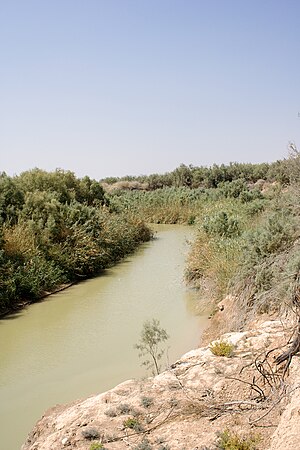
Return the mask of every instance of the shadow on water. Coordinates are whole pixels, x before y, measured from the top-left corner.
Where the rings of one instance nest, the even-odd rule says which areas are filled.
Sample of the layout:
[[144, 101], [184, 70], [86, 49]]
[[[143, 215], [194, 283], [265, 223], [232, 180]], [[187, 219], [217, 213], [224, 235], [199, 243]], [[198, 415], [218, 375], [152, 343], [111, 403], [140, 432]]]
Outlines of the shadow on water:
[[53, 292], [46, 293], [39, 299], [32, 301], [21, 303], [18, 309], [13, 310], [0, 314], [0, 326], [1, 322], [13, 320], [17, 319], [23, 316], [27, 311], [30, 306], [41, 303], [45, 301], [51, 301], [57, 295], [64, 291], [68, 290], [74, 286], [79, 285], [84, 285], [84, 283], [88, 283], [92, 280], [103, 278], [107, 278], [114, 277], [114, 274], [112, 272], [112, 268], [114, 268], [121, 264], [125, 266], [125, 265], [132, 264], [132, 259], [127, 256], [126, 260], [120, 261], [110, 268], [104, 269], [100, 272], [92, 276], [79, 279], [73, 282], [66, 286], [59, 288]]
[[27, 308], [27, 305], [22, 308], [22, 311], [20, 310], [13, 312], [11, 312], [7, 314], [0, 317], [0, 325], [1, 323], [1, 322], [6, 321], [14, 320], [23, 316], [24, 312]]

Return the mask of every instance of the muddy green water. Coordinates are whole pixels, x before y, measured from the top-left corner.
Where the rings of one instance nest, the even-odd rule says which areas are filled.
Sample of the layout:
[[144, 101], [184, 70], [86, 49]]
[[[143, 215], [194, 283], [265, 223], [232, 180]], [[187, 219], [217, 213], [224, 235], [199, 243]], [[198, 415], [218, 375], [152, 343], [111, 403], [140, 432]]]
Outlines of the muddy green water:
[[172, 363], [185, 352], [196, 346], [207, 320], [204, 315], [199, 314], [196, 293], [187, 289], [182, 281], [185, 259], [188, 248], [187, 240], [192, 238], [193, 228], [177, 226], [159, 226], [157, 230], [157, 239], [142, 246], [136, 253], [102, 275], [74, 286], [24, 310], [0, 321], [0, 449], [19, 450], [31, 428], [47, 408], [106, 390], [127, 379], [145, 375], [144, 369], [140, 367], [138, 353], [133, 347], [138, 340], [142, 325], [146, 319], [157, 318], [170, 335], [168, 355], [168, 362]]

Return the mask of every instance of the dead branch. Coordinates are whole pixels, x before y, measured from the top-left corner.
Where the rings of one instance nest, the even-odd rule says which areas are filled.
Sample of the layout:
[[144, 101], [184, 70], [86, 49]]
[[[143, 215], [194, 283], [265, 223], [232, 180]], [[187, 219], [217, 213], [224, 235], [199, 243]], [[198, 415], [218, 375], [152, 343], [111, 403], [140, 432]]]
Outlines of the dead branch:
[[284, 370], [284, 374], [285, 374], [290, 364], [292, 359], [296, 354], [300, 352], [300, 317], [299, 317], [296, 331], [296, 335], [289, 349], [278, 357], [277, 357], [275, 361], [277, 365], [279, 365], [286, 361], [286, 365]]
[[260, 401], [264, 401], [266, 398], [266, 396], [264, 392], [255, 382], [255, 377], [253, 377], [253, 382], [248, 382], [239, 378], [227, 376], [226, 378], [240, 382], [250, 386], [251, 389], [258, 393]]

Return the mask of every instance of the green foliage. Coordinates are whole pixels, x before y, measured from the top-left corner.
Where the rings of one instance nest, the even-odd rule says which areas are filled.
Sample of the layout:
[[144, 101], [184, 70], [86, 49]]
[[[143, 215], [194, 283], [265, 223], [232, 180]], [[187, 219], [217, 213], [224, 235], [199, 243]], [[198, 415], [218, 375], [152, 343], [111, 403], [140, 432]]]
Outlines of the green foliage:
[[258, 439], [259, 440], [257, 436], [241, 437], [235, 433], [231, 432], [229, 429], [225, 429], [224, 431], [220, 433], [217, 443], [217, 450], [254, 450], [257, 448]]
[[246, 183], [254, 183], [262, 179], [270, 181], [277, 181], [283, 183], [289, 183], [289, 178], [287, 175], [287, 167], [285, 161], [276, 161], [275, 163], [249, 164], [233, 162], [228, 165], [223, 164], [219, 166], [215, 164], [210, 167], [196, 166], [182, 164], [173, 171], [163, 174], [152, 174], [148, 176], [144, 176], [116, 178], [110, 177], [101, 181], [110, 185], [120, 183], [123, 181], [135, 182], [146, 185], [149, 190], [153, 190], [170, 187], [207, 188], [205, 189], [215, 188], [221, 183], [228, 183], [239, 180], [236, 184], [242, 185], [240, 180], [245, 184], [241, 187], [244, 188]]
[[12, 224], [17, 222], [17, 220], [19, 213], [22, 208], [24, 201], [24, 193], [18, 186], [15, 179], [9, 177], [4, 173], [0, 173], [0, 223], [8, 222]]
[[233, 198], [238, 198], [243, 192], [247, 192], [247, 186], [244, 179], [237, 179], [232, 181], [227, 181], [219, 183], [218, 186], [220, 193], [226, 197]]
[[[259, 202], [263, 202], [264, 197], [258, 189], [251, 189], [250, 191], [243, 181], [237, 180], [237, 183], [234, 181], [221, 184], [220, 187], [210, 188], [193, 188], [187, 185], [179, 186], [166, 186], [149, 191], [137, 190], [130, 191], [121, 189], [110, 192], [109, 199], [111, 211], [125, 212], [142, 218], [146, 223], [187, 223], [191, 225], [197, 223], [202, 216], [204, 211], [211, 205], [215, 203], [220, 203], [224, 205], [229, 205], [234, 202], [238, 202], [249, 206], [256, 201], [256, 208]], [[238, 185], [241, 181], [242, 186]]]
[[271, 254], [275, 254], [292, 243], [295, 232], [295, 223], [292, 215], [289, 210], [284, 210], [286, 211], [273, 212], [267, 217], [263, 224], [256, 228], [254, 231], [250, 232], [246, 238], [245, 247], [245, 251], [249, 256], [250, 264]]
[[[226, 293], [229, 287], [236, 292], [248, 283], [250, 293], [246, 305], [260, 303], [262, 310], [276, 301], [279, 291], [271, 302], [272, 295], [267, 294], [277, 281], [281, 292], [287, 286], [282, 277], [290, 270], [283, 254], [287, 248], [291, 250], [298, 234], [298, 213], [295, 205], [299, 205], [299, 195], [289, 199], [285, 196], [285, 205], [279, 202], [283, 195], [278, 188], [265, 195], [258, 188], [264, 186], [265, 180], [286, 183], [299, 183], [299, 153], [293, 146], [291, 158], [271, 164], [244, 164], [214, 165], [210, 168], [181, 165], [171, 173], [106, 180], [108, 184], [117, 182], [119, 189], [106, 193], [100, 183], [87, 177], [79, 179], [70, 171], [57, 170], [53, 172], [34, 169], [15, 177], [0, 173], [0, 312], [14, 308], [21, 300], [33, 301], [41, 297], [47, 291], [51, 292], [61, 284], [91, 276], [112, 265], [131, 252], [142, 242], [151, 239], [151, 232], [143, 223], [188, 223], [200, 228], [187, 268], [187, 279], [200, 285], [217, 299]], [[143, 362], [157, 371], [152, 355], [148, 353], [150, 360]], [[263, 294], [268, 301], [261, 301]], [[296, 261], [295, 255], [290, 259]]]
[[215, 235], [228, 238], [236, 236], [240, 234], [240, 227], [237, 218], [231, 217], [224, 211], [220, 211], [214, 215], [205, 217], [203, 223], [203, 228], [207, 234], [211, 235]]
[[192, 246], [187, 262], [185, 273], [185, 279], [195, 287], [201, 290], [207, 301], [211, 301], [215, 302], [221, 299], [228, 292], [229, 284], [234, 274], [239, 261], [241, 247], [243, 240], [243, 232], [251, 225], [252, 217], [247, 216], [245, 212], [247, 206], [239, 202], [239, 200], [227, 200], [223, 200], [211, 201], [206, 205], [205, 212], [202, 217], [198, 219], [198, 232]]
[[212, 353], [216, 356], [223, 356], [228, 358], [232, 356], [233, 355], [234, 345], [226, 341], [220, 340], [221, 341], [217, 341], [210, 345], [210, 347], [209, 347]]
[[135, 345], [135, 348], [140, 351], [139, 356], [143, 358], [146, 357], [150, 357], [150, 359], [145, 359], [142, 363], [142, 365], [145, 365], [147, 369], [151, 369], [153, 374], [159, 374], [161, 368], [160, 361], [165, 351], [161, 348], [161, 344], [165, 342], [169, 337], [166, 331], [160, 326], [160, 322], [156, 319], [152, 319], [152, 321], [148, 321], [144, 322], [141, 334], [139, 343]]
[[88, 178], [77, 179], [73, 173], [59, 170], [49, 173], [35, 168], [12, 179], [4, 174], [0, 174], [0, 313], [12, 309], [21, 300], [33, 301], [56, 289], [59, 285], [96, 274], [115, 263], [132, 251], [141, 243], [151, 238], [151, 233], [141, 220], [121, 213], [110, 212], [107, 199], [101, 185], [97, 182]]
[[76, 178], [75, 174], [69, 171], [65, 171], [58, 169], [53, 172], [48, 172], [35, 168], [35, 169], [22, 173], [16, 180], [17, 183], [23, 191], [28, 193], [37, 192], [55, 193], [58, 200], [61, 204], [69, 203], [73, 200], [86, 204], [90, 206], [103, 205], [107, 203], [103, 189], [99, 182], [92, 180], [87, 176], [82, 179]]
[[141, 424], [138, 419], [137, 419], [133, 417], [130, 417], [125, 420], [124, 420], [123, 424], [124, 428], [128, 428], [132, 429], [137, 432], [143, 431], [143, 428]]
[[300, 267], [299, 262], [300, 213], [299, 206], [300, 189], [299, 185], [295, 184], [285, 192], [277, 192], [273, 200], [268, 203], [261, 215], [260, 219], [256, 221], [255, 225], [242, 236], [239, 263], [231, 280], [231, 292], [236, 296], [238, 313], [232, 326], [239, 328], [243, 326], [246, 321], [251, 321], [257, 314], [285, 311], [288, 306], [292, 306], [292, 294], [295, 287], [295, 281]]
[[105, 448], [102, 443], [98, 442], [95, 442], [91, 444], [89, 448], [89, 450], [104, 450]]
[[248, 217], [252, 218], [251, 217], [259, 215], [260, 213], [264, 211], [266, 203], [267, 202], [263, 199], [260, 200], [258, 199], [250, 203], [248, 203], [245, 209], [245, 213]]
[[186, 223], [190, 218], [190, 223], [195, 221], [204, 197], [203, 193], [197, 190], [192, 190], [186, 187], [175, 188], [173, 187], [164, 187], [164, 188], [149, 192], [137, 191], [116, 192], [110, 195], [110, 208], [117, 211], [122, 211], [132, 215], [141, 217], [146, 223]]

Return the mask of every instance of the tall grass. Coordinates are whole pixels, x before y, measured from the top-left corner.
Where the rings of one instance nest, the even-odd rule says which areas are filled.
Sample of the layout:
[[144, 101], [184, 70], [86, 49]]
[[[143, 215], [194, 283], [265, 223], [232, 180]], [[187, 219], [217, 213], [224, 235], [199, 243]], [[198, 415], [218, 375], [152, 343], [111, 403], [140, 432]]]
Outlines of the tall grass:
[[200, 290], [207, 300], [215, 303], [225, 296], [229, 291], [230, 283], [240, 263], [240, 259], [244, 233], [252, 227], [254, 222], [257, 222], [259, 213], [254, 216], [248, 214], [249, 208], [249, 204], [245, 204], [238, 200], [228, 199], [221, 201], [215, 201], [206, 204], [206, 208], [202, 212], [202, 216], [198, 218], [198, 231], [187, 260], [185, 275], [187, 281]]

